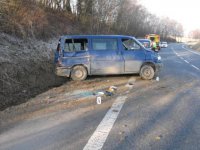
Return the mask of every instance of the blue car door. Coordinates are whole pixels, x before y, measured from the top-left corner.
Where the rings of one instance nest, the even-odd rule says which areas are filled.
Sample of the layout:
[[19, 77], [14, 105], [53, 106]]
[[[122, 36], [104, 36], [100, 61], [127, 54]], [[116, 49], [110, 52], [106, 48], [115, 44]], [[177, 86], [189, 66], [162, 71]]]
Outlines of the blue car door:
[[119, 45], [118, 38], [107, 37], [105, 38], [100, 37], [99, 39], [98, 37], [96, 38], [91, 39], [91, 48], [90, 53], [91, 59], [90, 57], [91, 63], [91, 74], [101, 75], [106, 74], [119, 74], [123, 73], [124, 67], [124, 63], [123, 58], [120, 52], [119, 51]]
[[122, 40], [121, 44], [122, 42], [122, 53], [125, 64], [125, 73], [139, 73], [140, 69], [142, 65], [145, 60], [145, 52], [143, 48], [138, 43], [132, 38], [125, 38], [120, 40]]

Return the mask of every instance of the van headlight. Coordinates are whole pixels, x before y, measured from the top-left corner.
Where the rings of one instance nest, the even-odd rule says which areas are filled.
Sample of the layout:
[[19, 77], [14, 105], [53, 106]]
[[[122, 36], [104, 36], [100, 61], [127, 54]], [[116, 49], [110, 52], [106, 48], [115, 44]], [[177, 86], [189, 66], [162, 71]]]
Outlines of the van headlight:
[[161, 60], [161, 56], [159, 56], [157, 58], [159, 62]]

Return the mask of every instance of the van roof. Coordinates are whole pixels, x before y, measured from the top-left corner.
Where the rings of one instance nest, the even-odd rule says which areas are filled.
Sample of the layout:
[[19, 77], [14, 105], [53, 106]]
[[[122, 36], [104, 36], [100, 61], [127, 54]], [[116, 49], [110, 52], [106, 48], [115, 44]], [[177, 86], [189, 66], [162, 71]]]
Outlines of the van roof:
[[105, 37], [109, 38], [113, 38], [111, 37], [116, 38], [136, 38], [133, 36], [119, 35], [63, 35], [65, 36], [61, 36], [61, 38], [99, 38], [97, 37], [101, 38], [104, 37], [107, 38]]

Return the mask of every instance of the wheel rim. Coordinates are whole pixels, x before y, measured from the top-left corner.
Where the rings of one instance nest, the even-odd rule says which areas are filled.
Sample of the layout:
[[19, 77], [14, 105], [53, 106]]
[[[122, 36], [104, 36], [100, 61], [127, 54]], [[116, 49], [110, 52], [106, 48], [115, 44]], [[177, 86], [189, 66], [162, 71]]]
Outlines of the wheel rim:
[[75, 76], [78, 78], [82, 78], [84, 74], [81, 70], [76, 70], [75, 72]]
[[147, 77], [151, 76], [151, 70], [148, 68], [146, 68], [143, 73], [145, 74], [143, 75]]

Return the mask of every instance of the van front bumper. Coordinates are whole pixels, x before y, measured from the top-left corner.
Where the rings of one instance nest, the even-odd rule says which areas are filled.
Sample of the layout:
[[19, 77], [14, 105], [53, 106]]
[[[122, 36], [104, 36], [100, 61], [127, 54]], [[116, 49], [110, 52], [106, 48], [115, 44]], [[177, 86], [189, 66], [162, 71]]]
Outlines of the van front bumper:
[[56, 67], [56, 71], [55, 72], [57, 76], [71, 77], [70, 76], [71, 68], [61, 67]]

